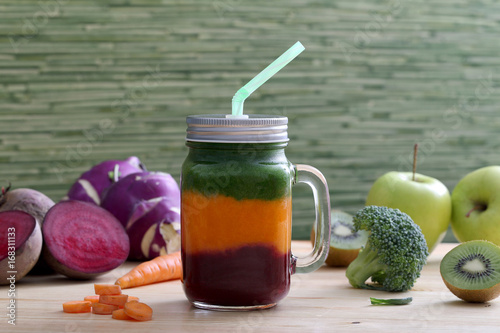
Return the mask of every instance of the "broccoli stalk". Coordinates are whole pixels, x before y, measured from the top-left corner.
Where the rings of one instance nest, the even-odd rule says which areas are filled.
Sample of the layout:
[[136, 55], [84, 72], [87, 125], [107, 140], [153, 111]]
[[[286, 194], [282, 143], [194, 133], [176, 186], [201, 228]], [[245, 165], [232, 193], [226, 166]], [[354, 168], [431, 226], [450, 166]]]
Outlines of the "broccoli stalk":
[[[419, 226], [415, 224], [409, 216], [396, 209], [374, 206], [368, 206], [359, 211], [353, 218], [354, 230], [367, 230], [369, 234], [368, 241], [357, 257], [347, 268], [346, 275], [351, 285], [356, 288], [381, 290], [399, 292], [409, 290], [419, 276], [428, 255], [427, 244]], [[367, 284], [366, 281], [371, 277], [373, 284]]]
[[380, 262], [378, 256], [378, 252], [374, 250], [370, 247], [365, 247], [358, 255], [358, 256], [348, 267], [346, 274], [348, 278], [351, 285], [356, 288], [371, 289], [379, 289], [369, 284], [364, 284], [373, 274], [378, 272], [382, 272], [387, 269], [387, 265]]

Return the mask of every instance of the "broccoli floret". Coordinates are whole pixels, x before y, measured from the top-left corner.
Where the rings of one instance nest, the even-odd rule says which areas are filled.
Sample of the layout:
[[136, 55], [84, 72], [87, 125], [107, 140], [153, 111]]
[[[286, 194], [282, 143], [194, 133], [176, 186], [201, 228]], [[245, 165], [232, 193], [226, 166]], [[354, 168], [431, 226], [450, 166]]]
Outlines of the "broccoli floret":
[[[375, 206], [367, 206], [359, 211], [353, 219], [355, 231], [366, 229], [369, 233], [368, 241], [357, 257], [347, 268], [346, 275], [351, 285], [356, 288], [371, 289], [398, 292], [409, 290], [419, 276], [428, 255], [427, 244], [419, 226], [406, 214], [397, 209]], [[373, 284], [367, 284], [366, 281], [371, 277]]]

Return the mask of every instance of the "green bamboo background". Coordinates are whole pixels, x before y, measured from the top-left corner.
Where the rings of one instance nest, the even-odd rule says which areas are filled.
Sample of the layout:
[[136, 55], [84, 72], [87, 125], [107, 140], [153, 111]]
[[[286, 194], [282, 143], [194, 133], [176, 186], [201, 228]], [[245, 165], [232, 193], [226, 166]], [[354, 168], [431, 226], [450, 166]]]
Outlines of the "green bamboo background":
[[[329, 183], [332, 206], [352, 213], [361, 208], [370, 186], [377, 177], [390, 170], [409, 170], [413, 143], [421, 143], [419, 172], [440, 179], [451, 189], [468, 172], [485, 165], [498, 164], [500, 118], [498, 114], [500, 4], [494, 1], [438, 0], [415, 1], [265, 0], [163, 1], [148, 0], [58, 1], [1, 0], [0, 5], [0, 179], [12, 181], [14, 187], [31, 187], [44, 192], [55, 200], [61, 198], [78, 175], [101, 160], [136, 155], [152, 170], [167, 171], [179, 180], [181, 164], [186, 154], [184, 143], [186, 115], [230, 112], [231, 96], [243, 85], [297, 40], [305, 45], [306, 51], [252, 95], [245, 104], [245, 112], [289, 116], [290, 143], [286, 154], [292, 162], [314, 165], [324, 173]], [[298, 187], [294, 194], [294, 238], [307, 238], [313, 215], [312, 195], [306, 188]]]

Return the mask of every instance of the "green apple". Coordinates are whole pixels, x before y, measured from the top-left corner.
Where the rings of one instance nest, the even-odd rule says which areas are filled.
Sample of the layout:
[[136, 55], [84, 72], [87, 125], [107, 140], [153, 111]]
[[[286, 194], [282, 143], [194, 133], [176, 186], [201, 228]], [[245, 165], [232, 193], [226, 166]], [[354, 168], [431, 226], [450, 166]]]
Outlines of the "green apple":
[[413, 172], [399, 172], [393, 171], [385, 174], [376, 180], [369, 192], [365, 205], [371, 205], [384, 206], [392, 208], [396, 208], [409, 215], [415, 223], [419, 225], [424, 235], [430, 252], [439, 244], [445, 235], [451, 220], [452, 207], [450, 194], [446, 186], [437, 179], [416, 173], [413, 181]]
[[459, 241], [463, 242], [471, 240], [487, 240], [500, 246], [500, 166], [488, 166], [476, 170], [468, 174], [458, 182], [452, 193], [452, 206], [453, 210], [451, 223], [453, 232], [455, 236]]

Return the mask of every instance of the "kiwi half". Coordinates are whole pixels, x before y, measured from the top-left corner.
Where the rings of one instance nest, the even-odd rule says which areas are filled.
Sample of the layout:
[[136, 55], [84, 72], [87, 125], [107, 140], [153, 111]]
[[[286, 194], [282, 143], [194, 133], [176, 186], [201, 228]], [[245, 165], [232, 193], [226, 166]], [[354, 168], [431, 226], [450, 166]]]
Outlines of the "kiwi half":
[[[352, 220], [353, 216], [345, 212], [338, 210], [332, 210], [331, 215], [331, 227], [330, 246], [329, 253], [325, 261], [328, 266], [337, 267], [347, 267], [358, 255], [360, 250], [366, 243], [368, 239], [368, 232], [361, 230], [357, 232], [353, 232], [354, 226]], [[311, 240], [314, 245], [314, 228], [311, 233]]]
[[445, 284], [453, 294], [467, 302], [486, 302], [492, 300], [500, 295], [500, 247], [490, 242], [482, 240], [475, 240], [463, 243], [457, 246], [447, 253], [442, 260], [440, 266], [440, 272]]

